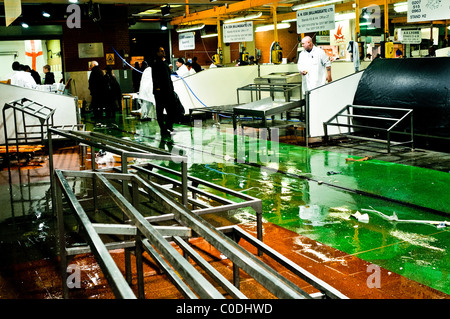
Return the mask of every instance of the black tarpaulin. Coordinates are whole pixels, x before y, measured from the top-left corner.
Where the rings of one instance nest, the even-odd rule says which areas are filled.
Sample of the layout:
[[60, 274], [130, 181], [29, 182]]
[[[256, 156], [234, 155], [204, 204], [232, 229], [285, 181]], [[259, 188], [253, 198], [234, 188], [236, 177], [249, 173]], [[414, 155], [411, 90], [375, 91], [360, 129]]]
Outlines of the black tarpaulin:
[[[358, 105], [378, 106], [400, 108], [413, 109], [414, 123], [414, 133], [445, 137], [450, 137], [450, 57], [441, 58], [417, 58], [395, 59], [375, 59], [365, 70], [358, 85], [353, 104]], [[394, 117], [393, 113], [377, 112], [370, 110], [355, 109], [355, 114], [372, 115]]]

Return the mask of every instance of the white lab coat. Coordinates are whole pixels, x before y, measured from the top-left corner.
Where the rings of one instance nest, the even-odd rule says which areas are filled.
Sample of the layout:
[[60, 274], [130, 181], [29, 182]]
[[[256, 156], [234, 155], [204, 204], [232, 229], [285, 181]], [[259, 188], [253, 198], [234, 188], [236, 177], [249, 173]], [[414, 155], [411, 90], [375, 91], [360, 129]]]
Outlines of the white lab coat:
[[156, 119], [155, 100], [153, 93], [152, 67], [148, 67], [143, 71], [141, 79], [138, 97], [140, 100], [140, 105], [141, 109], [140, 111], [141, 115], [141, 119], [145, 119], [149, 118]]
[[305, 75], [302, 75], [302, 89], [303, 93], [325, 84], [326, 82], [327, 71], [326, 68], [331, 66], [331, 62], [325, 52], [321, 49], [313, 45], [312, 51], [308, 52], [304, 49], [300, 54], [298, 60], [298, 68], [299, 72], [305, 71], [309, 72]]
[[33, 77], [32, 77], [30, 72], [20, 71], [16, 71], [11, 77], [11, 85], [21, 86], [22, 87], [36, 89], [37, 85]]
[[176, 72], [178, 75], [183, 77], [189, 75], [189, 71], [186, 65], [184, 64], [180, 66]]

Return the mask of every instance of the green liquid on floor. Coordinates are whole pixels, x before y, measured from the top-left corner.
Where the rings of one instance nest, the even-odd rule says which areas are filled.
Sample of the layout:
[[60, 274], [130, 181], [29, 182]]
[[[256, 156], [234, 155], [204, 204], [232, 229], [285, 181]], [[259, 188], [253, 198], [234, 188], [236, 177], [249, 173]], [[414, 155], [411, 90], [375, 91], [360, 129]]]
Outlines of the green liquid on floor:
[[[374, 160], [359, 162], [346, 162], [347, 155], [280, 143], [261, 141], [252, 135], [242, 138], [222, 129], [181, 126], [176, 126], [176, 133], [173, 138], [173, 143], [160, 143], [157, 121], [143, 122], [132, 119], [123, 119], [118, 130], [113, 126], [95, 129], [102, 133], [128, 137], [138, 142], [161, 147], [176, 154], [186, 155], [190, 157], [189, 174], [249, 195], [259, 198], [263, 201], [263, 219], [367, 261], [446, 293], [450, 295], [450, 262], [447, 248], [450, 241], [449, 227], [418, 223], [414, 220], [446, 221], [450, 212], [450, 198], [448, 188], [450, 184], [450, 174], [433, 170]], [[368, 213], [369, 221], [364, 223], [349, 216], [357, 212]], [[394, 214], [401, 220], [413, 220], [408, 223], [389, 220]], [[402, 205], [401, 201], [412, 205]]]

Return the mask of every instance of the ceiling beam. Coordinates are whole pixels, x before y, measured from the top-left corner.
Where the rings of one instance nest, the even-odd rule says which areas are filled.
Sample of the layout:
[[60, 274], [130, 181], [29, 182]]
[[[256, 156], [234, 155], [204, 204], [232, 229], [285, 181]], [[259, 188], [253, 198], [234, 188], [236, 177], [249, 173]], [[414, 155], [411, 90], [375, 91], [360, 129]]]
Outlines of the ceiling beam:
[[251, 9], [260, 6], [268, 5], [280, 2], [281, 0], [247, 0], [243, 1], [239, 1], [239, 2], [223, 6], [217, 6], [212, 9], [202, 11], [194, 13], [184, 16], [173, 18], [171, 22], [172, 25], [177, 25], [210, 18], [221, 16]]

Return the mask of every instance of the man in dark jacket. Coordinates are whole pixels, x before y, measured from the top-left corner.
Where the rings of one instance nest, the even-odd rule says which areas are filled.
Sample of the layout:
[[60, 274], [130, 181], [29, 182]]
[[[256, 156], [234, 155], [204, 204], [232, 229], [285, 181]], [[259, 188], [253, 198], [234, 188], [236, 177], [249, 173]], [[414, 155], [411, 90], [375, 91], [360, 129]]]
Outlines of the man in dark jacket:
[[103, 76], [104, 76], [103, 72], [98, 65], [97, 61], [93, 61], [91, 71], [88, 82], [89, 82], [89, 88], [92, 98], [91, 102], [90, 107], [93, 111], [94, 119], [98, 120], [103, 117], [103, 103], [104, 103], [103, 99], [105, 90], [104, 89], [104, 81]]
[[50, 65], [46, 65], [43, 67], [43, 71], [45, 75], [44, 84], [46, 85], [50, 84], [54, 84], [55, 82], [54, 73], [49, 70], [51, 69]]
[[120, 86], [115, 76], [112, 71], [112, 66], [106, 66], [105, 70], [106, 72], [104, 76], [105, 94], [104, 98], [105, 106], [106, 117], [113, 118], [115, 117], [115, 112], [118, 110], [122, 95]]
[[[164, 138], [170, 137], [170, 132], [173, 132], [174, 115], [175, 99], [173, 83], [171, 79], [171, 73], [168, 65], [165, 61], [165, 51], [163, 47], [159, 47], [156, 53], [156, 59], [154, 65], [152, 66], [153, 92], [155, 98], [157, 121], [160, 128], [161, 136]], [[166, 116], [164, 116], [164, 109], [166, 112]]]

